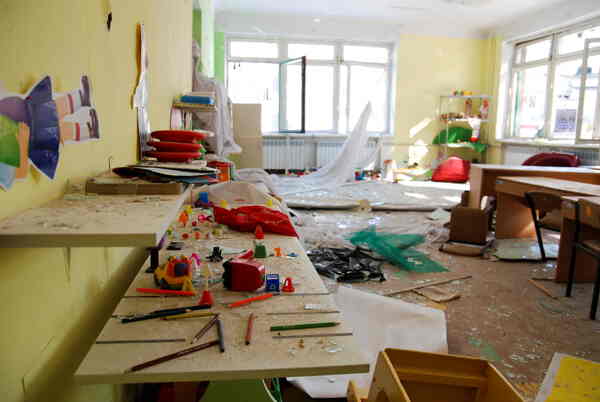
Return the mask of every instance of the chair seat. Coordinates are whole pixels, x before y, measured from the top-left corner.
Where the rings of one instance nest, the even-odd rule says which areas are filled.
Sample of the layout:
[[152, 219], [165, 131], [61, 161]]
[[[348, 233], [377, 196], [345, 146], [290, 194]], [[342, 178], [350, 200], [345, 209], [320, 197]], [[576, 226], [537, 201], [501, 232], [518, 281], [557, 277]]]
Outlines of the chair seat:
[[541, 219], [540, 220], [539, 222], [545, 227], [553, 229], [557, 231], [561, 231], [562, 220], [562, 216], [560, 211], [555, 210], [549, 213]]
[[581, 244], [598, 253], [600, 253], [600, 240], [584, 240], [586, 241], [582, 241]]

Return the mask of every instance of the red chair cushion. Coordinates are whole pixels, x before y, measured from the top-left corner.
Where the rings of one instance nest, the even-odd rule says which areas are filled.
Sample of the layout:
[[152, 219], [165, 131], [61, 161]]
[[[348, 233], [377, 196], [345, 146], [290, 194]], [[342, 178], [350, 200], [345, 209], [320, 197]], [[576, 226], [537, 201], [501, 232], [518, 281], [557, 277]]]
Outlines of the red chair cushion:
[[439, 166], [435, 170], [432, 177], [432, 181], [441, 182], [452, 182], [463, 183], [469, 180], [469, 176], [471, 162], [463, 160], [457, 157], [450, 157]]

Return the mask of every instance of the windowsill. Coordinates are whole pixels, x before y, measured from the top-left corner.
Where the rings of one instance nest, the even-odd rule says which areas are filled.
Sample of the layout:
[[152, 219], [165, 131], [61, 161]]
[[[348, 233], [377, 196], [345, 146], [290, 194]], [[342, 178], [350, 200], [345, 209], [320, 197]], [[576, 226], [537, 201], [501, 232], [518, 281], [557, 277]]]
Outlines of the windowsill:
[[[348, 136], [348, 134], [334, 133], [321, 133], [317, 132], [295, 133], [290, 133], [271, 132], [267, 133], [262, 133], [263, 138], [286, 138], [288, 137], [296, 139], [346, 139]], [[378, 134], [372, 133], [368, 135], [371, 138], [390, 138], [394, 136], [388, 133]]]
[[530, 139], [519, 139], [511, 138], [509, 139], [498, 139], [497, 141], [503, 144], [510, 145], [537, 147], [560, 148], [568, 147], [573, 148], [596, 149], [600, 147], [600, 144], [596, 143], [582, 144], [577, 144], [570, 140], [552, 140], [540, 139], [536, 140]]

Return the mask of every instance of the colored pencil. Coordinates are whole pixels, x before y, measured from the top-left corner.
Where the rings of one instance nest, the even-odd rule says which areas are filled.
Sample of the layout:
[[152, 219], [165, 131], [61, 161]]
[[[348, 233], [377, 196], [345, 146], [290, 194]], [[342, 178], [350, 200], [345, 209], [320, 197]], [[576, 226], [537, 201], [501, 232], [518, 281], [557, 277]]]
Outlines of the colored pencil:
[[297, 330], [317, 328], [331, 327], [336, 326], [340, 324], [339, 322], [323, 322], [319, 323], [312, 323], [298, 324], [290, 325], [272, 326], [269, 331], [276, 331]]
[[97, 344], [118, 344], [139, 343], [152, 343], [175, 342], [184, 342], [187, 340], [184, 338], [174, 338], [172, 339], [143, 339], [121, 340], [101, 340], [94, 342]]
[[336, 337], [351, 336], [354, 334], [351, 332], [346, 332], [342, 333], [323, 333], [315, 334], [293, 335], [275, 335], [271, 338], [276, 339], [283, 339], [304, 338], [327, 337]]
[[217, 323], [218, 340], [219, 344], [220, 352], [223, 353], [225, 352], [224, 340], [224, 336], [222, 322], [217, 316], [216, 324]]
[[143, 293], [148, 293], [157, 294], [168, 295], [189, 296], [195, 296], [196, 292], [191, 291], [187, 291], [167, 290], [163, 289], [143, 288], [136, 288], [136, 291]]
[[229, 308], [233, 308], [245, 305], [255, 301], [264, 300], [273, 297], [273, 293], [266, 293], [266, 294], [249, 298], [238, 301], [235, 302], [228, 305]]
[[190, 343], [192, 344], [202, 337], [211, 327], [215, 324], [219, 317], [218, 313], [204, 326], [200, 329], [200, 330], [192, 339]]
[[130, 368], [125, 372], [133, 372], [162, 363], [168, 361], [202, 350], [219, 344], [219, 340], [214, 340], [209, 342], [185, 349], [179, 351], [171, 354], [160, 357], [144, 363], [139, 364]]
[[173, 314], [174, 314], [193, 311], [198, 310], [210, 309], [213, 306], [205, 304], [207, 305], [202, 304], [204, 305], [196, 305], [180, 307], [166, 309], [156, 310], [151, 312], [151, 314], [156, 313], [165, 313], [169, 312]]
[[179, 314], [187, 313], [194, 310], [205, 309], [210, 308], [210, 306], [204, 305], [194, 306], [174, 309], [158, 310], [144, 315], [122, 318], [120, 323], [128, 323], [146, 320], [165, 317], [172, 316]]
[[246, 345], [250, 345], [251, 341], [253, 326], [253, 322], [255, 317], [254, 313], [251, 313], [249, 316], [247, 325], [247, 329], [246, 333], [245, 342]]
[[213, 316], [217, 314], [218, 313], [211, 312], [194, 311], [190, 312], [181, 314], [171, 315], [164, 317], [160, 318], [163, 320], [171, 320], [182, 319], [193, 318], [202, 317]]

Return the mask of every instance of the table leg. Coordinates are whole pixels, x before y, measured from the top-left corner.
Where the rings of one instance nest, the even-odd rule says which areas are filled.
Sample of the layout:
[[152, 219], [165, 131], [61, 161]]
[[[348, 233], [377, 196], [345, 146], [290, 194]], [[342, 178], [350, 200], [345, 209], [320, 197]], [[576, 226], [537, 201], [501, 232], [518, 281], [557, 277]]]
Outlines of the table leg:
[[235, 381], [211, 381], [205, 393], [199, 402], [219, 402], [223, 401], [234, 402], [276, 402], [270, 392], [267, 388], [263, 380], [237, 380]]
[[535, 227], [532, 219], [530, 210], [526, 204], [524, 199], [510, 194], [498, 192], [497, 197], [496, 232], [496, 238], [500, 239], [517, 238], [535, 238]]

